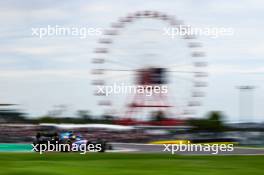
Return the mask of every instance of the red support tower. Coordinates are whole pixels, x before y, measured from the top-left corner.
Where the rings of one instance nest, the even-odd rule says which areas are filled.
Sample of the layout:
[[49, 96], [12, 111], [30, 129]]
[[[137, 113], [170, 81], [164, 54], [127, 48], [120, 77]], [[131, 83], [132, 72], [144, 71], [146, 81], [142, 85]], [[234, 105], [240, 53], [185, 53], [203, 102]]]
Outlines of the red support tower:
[[[146, 68], [140, 69], [137, 71], [136, 84], [138, 89], [137, 90], [135, 95], [134, 96], [132, 101], [128, 104], [128, 108], [125, 115], [125, 118], [133, 118], [134, 114], [144, 110], [143, 108], [154, 108], [164, 112], [165, 113], [167, 113], [167, 108], [171, 107], [173, 107], [168, 104], [167, 96], [167, 92], [163, 92], [162, 86], [165, 87], [166, 81], [166, 74], [165, 76], [166, 70], [163, 68], [159, 68], [149, 67], [151, 68]], [[155, 89], [159, 88], [158, 93], [156, 93]], [[147, 92], [152, 92], [150, 96]], [[166, 91], [168, 90], [167, 88]]]

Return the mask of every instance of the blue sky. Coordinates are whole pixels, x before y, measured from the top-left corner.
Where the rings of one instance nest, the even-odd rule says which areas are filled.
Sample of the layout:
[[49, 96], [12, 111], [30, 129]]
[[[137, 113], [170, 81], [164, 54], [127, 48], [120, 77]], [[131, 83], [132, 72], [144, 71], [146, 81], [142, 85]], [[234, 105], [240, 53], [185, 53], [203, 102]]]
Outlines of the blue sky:
[[215, 1], [203, 0], [199, 2], [195, 0], [177, 1], [162, 0], [158, 1], [147, 1], [134, 0], [118, 1], [110, 0], [106, 1], [100, 0], [78, 1], [34, 1], [28, 0], [24, 1], [14, 0], [6, 1], [0, 0], [0, 20], [1, 24], [0, 33], [0, 103], [15, 103], [20, 104], [20, 108], [34, 116], [43, 115], [55, 105], [64, 104], [68, 106], [69, 113], [79, 109], [87, 109], [97, 114], [99, 110], [94, 99], [90, 83], [91, 79], [90, 75], [92, 52], [96, 45], [97, 36], [91, 36], [85, 39], [70, 37], [51, 37], [40, 39], [31, 35], [31, 28], [50, 25], [95, 27], [106, 28], [112, 22], [128, 13], [140, 10], [156, 10], [173, 15], [195, 27], [211, 26], [216, 27], [230, 27], [234, 29], [234, 36], [225, 36], [214, 39], [207, 37], [200, 37], [200, 41], [204, 44], [204, 50], [206, 51], [209, 64], [209, 86], [206, 90], [207, 94], [199, 113], [200, 116], [211, 110], [223, 110], [229, 121], [236, 121], [238, 117], [238, 91], [235, 87], [241, 85], [253, 85], [257, 87], [254, 93], [254, 121], [264, 121], [264, 111], [263, 106], [264, 68], [263, 64], [264, 52], [264, 35], [261, 34], [264, 28], [263, 14], [264, 2], [255, 0], [236, 1], [232, 0]]

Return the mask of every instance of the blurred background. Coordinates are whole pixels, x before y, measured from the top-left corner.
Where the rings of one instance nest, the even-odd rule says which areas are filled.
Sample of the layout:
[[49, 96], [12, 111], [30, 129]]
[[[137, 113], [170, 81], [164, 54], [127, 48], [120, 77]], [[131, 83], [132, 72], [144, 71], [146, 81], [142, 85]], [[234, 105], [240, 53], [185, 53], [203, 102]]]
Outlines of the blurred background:
[[[101, 138], [111, 142], [144, 143], [167, 140], [190, 140], [198, 142], [231, 142], [241, 145], [264, 146], [263, 77], [264, 36], [260, 34], [264, 28], [263, 15], [263, 2], [257, 0], [240, 2], [225, 0], [218, 3], [207, 0], [197, 2], [193, 0], [181, 1], [102, 1], [34, 1], [28, 0], [23, 2], [13, 0], [9, 1], [0, 1], [0, 20], [3, 25], [0, 29], [0, 143], [32, 143], [37, 132], [56, 132], [71, 130], [79, 133], [88, 138]], [[178, 27], [180, 25], [190, 25], [195, 28], [230, 28], [234, 31], [232, 35], [215, 37], [202, 35], [195, 36], [191, 35], [171, 37], [163, 34], [165, 29]], [[107, 95], [98, 93], [98, 86], [144, 86], [145, 90], [153, 90], [154, 86], [165, 86], [169, 89], [166, 94], [157, 93], [149, 97], [144, 93], [119, 93]], [[62, 35], [51, 35], [40, 38], [32, 33], [33, 29], [47, 27], [57, 28], [87, 28], [100, 31], [95, 34], [89, 34], [83, 38], [72, 34]]]

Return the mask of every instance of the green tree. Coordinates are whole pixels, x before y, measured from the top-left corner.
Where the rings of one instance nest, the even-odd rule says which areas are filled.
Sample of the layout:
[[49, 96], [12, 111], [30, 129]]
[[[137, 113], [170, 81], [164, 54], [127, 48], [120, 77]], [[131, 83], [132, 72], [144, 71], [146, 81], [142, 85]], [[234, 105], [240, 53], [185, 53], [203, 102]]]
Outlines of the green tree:
[[223, 118], [224, 120], [223, 114], [219, 111], [211, 111], [213, 112], [209, 112], [209, 113], [205, 119], [190, 119], [188, 120], [188, 124], [194, 127], [193, 130], [196, 131], [207, 131], [217, 133], [223, 131], [225, 127]]
[[78, 117], [86, 121], [89, 120], [91, 120], [90, 111], [86, 110], [78, 110], [77, 113]]

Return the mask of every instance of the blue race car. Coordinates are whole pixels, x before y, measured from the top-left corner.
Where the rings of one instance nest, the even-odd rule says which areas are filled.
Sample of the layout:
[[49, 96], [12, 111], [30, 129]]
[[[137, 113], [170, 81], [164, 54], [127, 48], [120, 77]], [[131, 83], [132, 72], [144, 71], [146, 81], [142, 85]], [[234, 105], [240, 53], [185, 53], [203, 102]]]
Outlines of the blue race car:
[[[88, 147], [88, 151], [100, 152], [104, 152], [107, 150], [111, 150], [112, 146], [105, 141], [100, 139], [89, 140], [84, 138], [84, 137], [79, 134], [78, 135], [73, 133], [74, 132], [68, 131], [70, 132], [52, 133], [37, 133], [36, 138], [36, 139], [33, 144], [34, 145], [35, 145], [37, 150], [39, 150], [41, 145], [52, 145], [56, 146], [57, 145], [61, 145], [65, 144], [69, 145], [69, 149], [65, 150], [59, 150], [62, 151], [68, 152], [68, 150], [73, 151], [83, 151], [84, 147], [87, 149]], [[58, 147], [59, 146], [55, 147], [58, 148]], [[75, 147], [74, 149], [72, 148]]]

